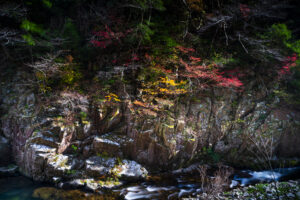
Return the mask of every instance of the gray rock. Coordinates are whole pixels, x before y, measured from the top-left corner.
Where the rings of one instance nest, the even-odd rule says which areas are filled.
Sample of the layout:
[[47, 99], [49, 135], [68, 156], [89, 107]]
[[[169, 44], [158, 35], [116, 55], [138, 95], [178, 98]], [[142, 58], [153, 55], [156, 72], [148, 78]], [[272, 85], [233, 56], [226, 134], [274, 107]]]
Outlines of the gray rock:
[[65, 189], [79, 189], [83, 188], [86, 185], [87, 181], [86, 183], [85, 179], [76, 179], [74, 180], [65, 182], [61, 182], [60, 184], [60, 188]]
[[86, 183], [86, 187], [85, 185], [86, 189], [93, 191], [97, 190], [100, 186], [99, 186], [98, 182], [97, 184], [94, 180], [88, 180]]
[[95, 153], [105, 153], [109, 155], [110, 156], [115, 156], [122, 157], [122, 152], [120, 150], [120, 144], [116, 142], [112, 141], [108, 139], [97, 137], [95, 137], [93, 143], [93, 147], [92, 147]]
[[117, 169], [118, 175], [120, 175], [122, 179], [131, 180], [137, 180], [146, 178], [148, 174], [148, 171], [143, 167], [141, 165], [134, 161], [124, 160], [122, 160], [122, 165], [121, 163]]
[[53, 177], [52, 179], [54, 183], [56, 183], [60, 182], [62, 178], [60, 177]]
[[[164, 169], [168, 166], [178, 167], [202, 151], [206, 144], [220, 154], [224, 160], [241, 167], [252, 165], [257, 158], [250, 153], [258, 149], [247, 137], [239, 137], [245, 134], [257, 136], [262, 132], [266, 134], [261, 141], [254, 137], [250, 139], [266, 145], [271, 136], [273, 137], [278, 160], [283, 156], [291, 157], [299, 155], [299, 120], [300, 112], [283, 106], [281, 107], [275, 106], [279, 99], [271, 98], [266, 103], [265, 96], [265, 89], [255, 87], [259, 84], [253, 80], [248, 84], [244, 94], [238, 94], [232, 90], [214, 88], [214, 95], [198, 94], [194, 93], [192, 97], [182, 98], [175, 103], [173, 99], [145, 99], [147, 95], [141, 98], [141, 105], [135, 104], [127, 98], [126, 103], [114, 104], [89, 102], [88, 96], [72, 92], [63, 91], [58, 95], [54, 95], [46, 104], [33, 93], [33, 89], [29, 87], [20, 87], [18, 81], [24, 81], [25, 72], [21, 72], [8, 86], [1, 88], [1, 107], [8, 115], [1, 118], [1, 129], [6, 138], [10, 139], [13, 145], [14, 157], [22, 173], [38, 181], [55, 181], [52, 177], [61, 177], [68, 180], [72, 177], [66, 173], [72, 173], [76, 170], [82, 172], [82, 176], [91, 177], [98, 177], [113, 172], [124, 179], [137, 179], [145, 177], [147, 172], [142, 166], [133, 161], [124, 160], [118, 161], [114, 158], [100, 158], [91, 156], [106, 152], [109, 156], [116, 157], [126, 156], [156, 169]], [[0, 137], [0, 158], [8, 158], [2, 155], [11, 155], [8, 150], [9, 144], [5, 138]], [[76, 140], [80, 141], [75, 156], [67, 156], [65, 150]], [[80, 120], [76, 119], [69, 124], [65, 124], [67, 114], [79, 117], [79, 112], [85, 112], [87, 116]], [[38, 101], [42, 109], [35, 109]], [[283, 130], [296, 134], [282, 134]], [[156, 112], [159, 107], [172, 109], [166, 109]], [[196, 168], [187, 168], [186, 171], [193, 170], [197, 171]], [[83, 157], [88, 159], [84, 161], [76, 159]], [[142, 104], [153, 100], [153, 104]], [[288, 113], [292, 116], [293, 120], [287, 117]], [[96, 137], [100, 133], [110, 133]], [[86, 113], [92, 109], [94, 113]], [[68, 106], [71, 101], [72, 109]], [[57, 152], [64, 153], [64, 155], [57, 154]], [[90, 141], [84, 141], [90, 137]], [[225, 139], [219, 141], [220, 137]], [[62, 119], [57, 119], [59, 115]], [[121, 134], [116, 134], [116, 130]]]
[[43, 133], [39, 132], [34, 132], [31, 137], [31, 138], [27, 140], [31, 143], [37, 144], [44, 145], [54, 148], [58, 148], [56, 147], [58, 146], [54, 138], [47, 132]]
[[201, 167], [201, 166], [208, 170], [208, 169], [212, 168], [208, 165], [204, 165], [199, 163], [194, 163], [196, 164], [193, 164], [185, 168], [177, 169], [178, 170], [173, 170], [172, 173], [176, 175], [181, 174], [188, 174], [199, 173], [199, 167]]
[[291, 193], [289, 193], [288, 192], [287, 197], [291, 198], [295, 198], [295, 194]]
[[93, 156], [86, 160], [85, 164], [85, 168], [86, 172], [89, 176], [97, 177], [109, 174], [111, 169], [113, 169], [116, 163], [116, 159], [112, 158], [105, 158], [98, 156]]
[[246, 192], [242, 195], [245, 197], [248, 197], [249, 195], [250, 194]]
[[125, 160], [121, 160], [118, 162], [116, 158], [105, 158], [97, 156], [93, 156], [86, 160], [86, 173], [90, 176], [97, 177], [105, 175], [109, 175], [111, 173], [118, 176], [122, 179], [131, 180], [135, 180], [142, 179], [146, 177], [148, 173], [146, 169], [141, 166], [141, 165], [134, 161]]

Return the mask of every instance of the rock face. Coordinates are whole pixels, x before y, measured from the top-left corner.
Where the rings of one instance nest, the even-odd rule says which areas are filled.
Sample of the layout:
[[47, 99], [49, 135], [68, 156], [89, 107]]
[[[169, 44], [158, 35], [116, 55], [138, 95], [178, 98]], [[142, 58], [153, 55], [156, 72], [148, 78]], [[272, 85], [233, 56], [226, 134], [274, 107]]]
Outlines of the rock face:
[[11, 148], [9, 144], [9, 140], [6, 138], [0, 135], [0, 166], [5, 166], [10, 164], [12, 160], [11, 153]]
[[5, 149], [6, 141], [10, 141], [15, 161], [22, 173], [38, 181], [50, 181], [79, 179], [83, 177], [87, 180], [95, 178], [112, 177], [128, 180], [144, 178], [147, 174], [146, 169], [139, 164], [145, 165], [149, 169], [169, 170], [179, 168], [188, 161], [205, 159], [217, 162], [221, 159], [238, 166], [246, 166], [260, 164], [267, 161], [259, 158], [272, 159], [276, 157], [285, 161], [290, 158], [290, 163], [284, 164], [295, 164], [295, 157], [300, 157], [299, 144], [294, 138], [299, 138], [299, 129], [300, 123], [299, 112], [283, 107], [279, 107], [280, 101], [277, 97], [267, 98], [268, 94], [264, 93], [264, 89], [253, 83], [241, 93], [229, 90], [216, 89], [198, 94], [193, 94], [174, 99], [155, 98], [148, 96], [142, 96], [134, 100], [123, 98], [121, 102], [103, 101], [95, 101], [84, 95], [74, 92], [61, 92], [46, 99], [38, 97], [30, 86], [21, 88], [16, 84], [26, 78], [22, 73], [1, 90], [2, 103], [1, 108], [5, 113], [1, 118], [3, 134], [6, 138], [0, 137], [0, 149]]
[[146, 177], [147, 175], [147, 170], [144, 168], [139, 164], [134, 161], [124, 160], [119, 160], [119, 161], [115, 158], [105, 158], [97, 156], [94, 156], [86, 160], [86, 164], [85, 167], [87, 174], [89, 174], [93, 177], [105, 176], [106, 175], [110, 173], [114, 173], [126, 180], [138, 180]]
[[107, 154], [111, 156], [117, 156], [122, 157], [122, 151], [120, 151], [120, 144], [116, 142], [112, 141], [111, 140], [99, 137], [95, 137], [93, 141], [92, 148], [93, 149], [95, 153], [103, 153]]

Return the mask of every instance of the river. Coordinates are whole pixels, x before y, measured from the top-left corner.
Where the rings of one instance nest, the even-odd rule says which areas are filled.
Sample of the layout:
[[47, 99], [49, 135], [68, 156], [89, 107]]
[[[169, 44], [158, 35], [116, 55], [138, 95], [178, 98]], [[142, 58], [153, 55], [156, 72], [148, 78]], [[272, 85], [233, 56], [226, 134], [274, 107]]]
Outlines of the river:
[[[118, 197], [130, 200], [139, 199], [179, 199], [185, 197], [195, 197], [202, 192], [201, 189], [201, 184], [197, 177], [179, 176], [170, 178], [164, 177], [156, 177], [156, 180], [126, 184], [121, 187], [108, 192], [108, 191], [102, 194], [89, 193], [85, 191], [75, 190], [65, 190], [57, 189], [46, 184], [33, 182], [32, 180], [21, 176], [17, 176], [13, 177], [0, 178], [0, 200], [34, 200], [41, 199], [45, 200], [76, 199], [103, 199], [103, 197], [110, 197], [119, 199]], [[231, 187], [237, 187], [244, 186], [261, 182], [281, 181], [300, 178], [300, 167], [296, 167], [292, 168], [286, 168], [262, 171], [238, 170], [232, 178]]]

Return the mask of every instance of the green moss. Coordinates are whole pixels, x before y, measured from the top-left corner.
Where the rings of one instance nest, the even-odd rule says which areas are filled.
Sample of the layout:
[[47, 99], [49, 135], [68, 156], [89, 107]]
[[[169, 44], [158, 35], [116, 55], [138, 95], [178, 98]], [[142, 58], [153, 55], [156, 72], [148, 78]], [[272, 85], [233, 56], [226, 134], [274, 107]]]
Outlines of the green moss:
[[117, 157], [116, 160], [118, 165], [122, 165], [123, 163], [120, 157]]
[[76, 145], [72, 144], [71, 147], [75, 153], [78, 149], [78, 147]]
[[68, 170], [66, 171], [67, 175], [71, 175], [76, 174], [77, 170]]
[[236, 101], [232, 101], [231, 105], [233, 108], [237, 108], [238, 104], [238, 102]]
[[80, 113], [80, 117], [82, 121], [86, 121], [87, 117], [88, 114], [85, 112], [81, 111]]
[[250, 194], [254, 194], [255, 196], [261, 198], [259, 199], [263, 199], [267, 198], [266, 187], [268, 187], [268, 184], [257, 184], [253, 187], [251, 187], [247, 188], [247, 192]]
[[237, 123], [245, 123], [245, 120], [243, 120], [239, 118], [234, 121]]
[[295, 167], [296, 166], [300, 163], [299, 162], [298, 160], [290, 160], [289, 162], [289, 166]]
[[109, 154], [105, 151], [101, 152], [98, 152], [96, 155], [105, 159], [108, 159], [109, 158]]

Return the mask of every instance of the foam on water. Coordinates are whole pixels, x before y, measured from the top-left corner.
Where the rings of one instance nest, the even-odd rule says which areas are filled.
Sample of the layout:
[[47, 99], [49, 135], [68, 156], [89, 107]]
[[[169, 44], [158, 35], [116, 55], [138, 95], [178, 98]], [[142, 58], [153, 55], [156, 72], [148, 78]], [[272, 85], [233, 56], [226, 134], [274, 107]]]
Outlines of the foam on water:
[[283, 178], [291, 174], [296, 173], [300, 173], [300, 167], [295, 167], [291, 168], [280, 168], [272, 170], [258, 171], [251, 171], [247, 170], [241, 171], [242, 173], [246, 174], [251, 177], [241, 177], [237, 175], [234, 177], [231, 183], [230, 187], [234, 187], [238, 185], [239, 182], [241, 186], [243, 186], [260, 182], [265, 182], [278, 181]]

